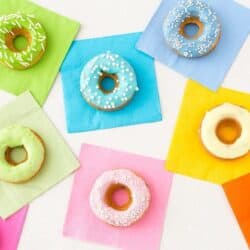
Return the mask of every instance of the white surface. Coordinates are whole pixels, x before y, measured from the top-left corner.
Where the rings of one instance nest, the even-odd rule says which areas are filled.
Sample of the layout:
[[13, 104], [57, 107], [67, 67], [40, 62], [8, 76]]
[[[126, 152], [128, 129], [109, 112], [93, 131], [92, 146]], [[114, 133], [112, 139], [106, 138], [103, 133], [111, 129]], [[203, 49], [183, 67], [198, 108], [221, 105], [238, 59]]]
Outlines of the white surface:
[[[174, 250], [248, 250], [247, 246], [229, 206], [223, 193], [221, 187], [181, 176], [175, 176], [166, 219], [161, 249]], [[66, 133], [61, 82], [59, 75], [44, 107], [49, 116], [65, 138], [75, 153], [78, 154], [81, 143], [87, 142], [164, 159], [169, 146], [184, 88], [186, 79], [164, 66], [156, 63], [159, 89], [163, 114], [163, 122], [122, 128], [70, 135]], [[47, 0], [36, 0], [37, 3], [82, 22], [82, 29], [77, 39], [130, 32], [142, 31], [159, 5], [160, 0], [84, 0], [60, 0], [55, 1]], [[31, 204], [18, 250], [99, 250], [111, 248], [85, 243], [62, 237], [62, 230], [72, 183], [72, 176], [71, 176], [51, 190], [37, 199]], [[250, 40], [249, 38], [223, 84], [231, 88], [250, 92], [250, 73], [249, 69], [250, 47]], [[0, 96], [0, 105], [4, 104], [15, 97], [1, 91]], [[240, 0], [241, 3], [250, 5], [249, 0]]]

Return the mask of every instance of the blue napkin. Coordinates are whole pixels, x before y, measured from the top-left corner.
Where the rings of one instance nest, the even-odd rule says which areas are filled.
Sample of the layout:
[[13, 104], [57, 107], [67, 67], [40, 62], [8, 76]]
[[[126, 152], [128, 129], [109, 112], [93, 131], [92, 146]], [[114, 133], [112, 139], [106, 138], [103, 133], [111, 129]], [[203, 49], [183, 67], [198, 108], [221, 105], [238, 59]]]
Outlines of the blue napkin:
[[187, 77], [199, 82], [212, 90], [216, 90], [224, 80], [226, 74], [242, 46], [248, 35], [250, 20], [250, 10], [230, 0], [202, 0], [208, 3], [217, 13], [221, 22], [222, 28], [222, 36], [215, 50], [206, 56], [193, 59], [189, 59], [179, 56], [166, 45], [162, 30], [162, 24], [169, 11], [178, 4], [178, 0], [163, 0], [159, 8], [147, 27], [145, 31], [141, 36], [137, 44], [137, 48], [142, 51], [151, 56]]
[[[75, 41], [72, 46], [61, 68], [62, 79], [63, 83], [64, 99], [68, 132], [72, 133], [93, 130], [111, 128], [115, 127], [142, 123], [159, 121], [162, 119], [158, 91], [153, 59], [141, 52], [135, 49], [135, 45], [141, 33], [135, 33], [131, 34], [119, 35], [108, 37], [91, 39]], [[80, 89], [80, 75], [83, 67], [93, 57], [108, 50], [114, 53], [120, 54], [123, 57], [131, 64], [136, 72], [139, 90], [127, 106], [118, 111], [108, 112], [97, 110], [86, 103], [81, 94]]]

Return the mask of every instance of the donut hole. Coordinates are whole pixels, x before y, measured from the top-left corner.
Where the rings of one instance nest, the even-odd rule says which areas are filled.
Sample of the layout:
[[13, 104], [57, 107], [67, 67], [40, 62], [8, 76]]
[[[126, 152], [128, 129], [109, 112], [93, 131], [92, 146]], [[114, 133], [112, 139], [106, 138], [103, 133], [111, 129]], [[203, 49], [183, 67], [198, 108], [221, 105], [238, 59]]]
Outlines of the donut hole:
[[102, 71], [102, 75], [99, 78], [98, 84], [101, 91], [106, 94], [112, 93], [118, 86], [119, 85], [118, 78], [116, 74], [110, 74], [103, 72]]
[[204, 26], [203, 24], [198, 17], [189, 17], [185, 19], [180, 26], [179, 33], [183, 36], [188, 39], [195, 39], [199, 37], [203, 32]]
[[31, 37], [30, 33], [26, 30], [25, 29], [15, 28], [16, 29], [12, 29], [12, 31], [6, 34], [5, 41], [7, 46], [11, 51], [16, 52], [20, 52], [26, 50], [29, 45], [31, 42]]
[[107, 190], [105, 194], [105, 201], [108, 206], [116, 210], [122, 211], [128, 209], [132, 201], [131, 194], [131, 192], [128, 187], [125, 186], [121, 184], [112, 184]]
[[19, 146], [11, 148], [10, 147], [6, 149], [5, 155], [6, 161], [12, 165], [15, 166], [26, 161], [28, 157], [27, 151], [23, 145], [22, 145], [20, 146]]
[[242, 129], [239, 123], [239, 122], [234, 119], [230, 118], [226, 118], [228, 119], [224, 119], [219, 122], [216, 128], [216, 134], [219, 140], [225, 144], [233, 144], [241, 135]]
[[19, 35], [20, 36], [16, 36], [13, 41], [14, 46], [16, 50], [21, 51], [25, 50], [28, 46], [28, 41], [26, 37]]
[[184, 30], [185, 35], [189, 37], [193, 37], [198, 33], [199, 29], [198, 25], [194, 23], [189, 23], [185, 25]]

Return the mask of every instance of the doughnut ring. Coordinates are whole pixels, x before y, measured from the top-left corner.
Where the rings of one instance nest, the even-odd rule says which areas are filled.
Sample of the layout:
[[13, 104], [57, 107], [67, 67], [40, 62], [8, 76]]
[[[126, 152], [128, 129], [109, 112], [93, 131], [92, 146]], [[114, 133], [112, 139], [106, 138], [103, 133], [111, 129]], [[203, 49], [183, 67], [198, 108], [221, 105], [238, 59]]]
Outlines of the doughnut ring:
[[226, 159], [233, 159], [238, 158], [245, 155], [249, 152], [250, 148], [250, 113], [245, 109], [239, 106], [229, 103], [225, 103], [221, 105], [216, 107], [210, 111], [206, 113], [201, 125], [201, 139], [203, 144], [208, 151], [213, 155], [219, 158]]
[[[30, 129], [19, 125], [12, 125], [12, 126], [5, 128], [0, 131], [0, 180], [7, 182], [14, 183], [21, 183], [27, 181], [36, 175], [42, 166], [45, 158], [45, 149], [44, 144], [41, 138], [34, 132]], [[11, 149], [16, 148], [21, 146], [24, 148], [26, 153], [26, 158], [21, 162], [16, 163], [11, 159], [10, 155]]]
[[[145, 213], [149, 206], [150, 200], [150, 193], [148, 188], [143, 179], [135, 174], [135, 173], [127, 169], [117, 169], [115, 170], [107, 171], [103, 173], [100, 177], [98, 177], [93, 186], [90, 195], [90, 206], [94, 214], [101, 220], [109, 224], [114, 226], [125, 227], [130, 225], [134, 223], [142, 217]], [[129, 201], [125, 205], [121, 206], [116, 205], [112, 200], [112, 195], [116, 190], [121, 188], [125, 188], [129, 195]]]
[[[132, 98], [138, 89], [136, 77], [135, 73], [131, 65], [124, 59], [118, 55], [108, 52], [96, 56], [89, 61], [84, 67], [81, 74], [80, 90], [84, 99], [93, 107], [100, 110], [107, 111], [112, 111], [120, 109], [126, 105]], [[114, 89], [106, 91], [102, 86], [102, 81], [106, 78], [111, 78], [114, 82]]]
[[[221, 34], [221, 26], [216, 12], [212, 9], [205, 3], [199, 0], [184, 0], [179, 3], [179, 5], [171, 10], [168, 15], [164, 21], [163, 26], [163, 32], [165, 40], [168, 46], [181, 56], [188, 58], [200, 57], [206, 55], [212, 51], [217, 45], [219, 41]], [[185, 27], [189, 24], [195, 24], [198, 28], [198, 32], [194, 35], [188, 35], [185, 31]]]
[[[33, 15], [27, 14], [11, 14], [0, 17], [0, 63], [12, 69], [23, 70], [29, 68], [38, 62], [41, 58], [45, 51], [46, 45], [47, 40], [45, 31], [41, 24], [35, 19]], [[26, 38], [27, 42], [27, 47], [20, 50], [16, 48], [14, 42], [16, 38], [20, 36]]]

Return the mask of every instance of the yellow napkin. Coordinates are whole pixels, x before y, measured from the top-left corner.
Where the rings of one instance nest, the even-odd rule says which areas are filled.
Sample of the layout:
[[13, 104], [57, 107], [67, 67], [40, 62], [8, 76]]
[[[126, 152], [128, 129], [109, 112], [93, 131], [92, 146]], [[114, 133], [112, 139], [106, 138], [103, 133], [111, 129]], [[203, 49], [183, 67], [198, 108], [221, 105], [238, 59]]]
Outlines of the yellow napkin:
[[232, 160], [223, 160], [215, 157], [209, 153], [201, 143], [199, 130], [203, 118], [206, 112], [216, 106], [228, 102], [238, 105], [250, 110], [250, 95], [248, 94], [222, 88], [217, 92], [213, 92], [193, 81], [189, 79], [185, 92], [175, 130], [166, 163], [166, 168], [171, 171], [181, 174], [215, 183], [221, 184], [246, 174], [250, 172], [250, 154], [238, 159]]

